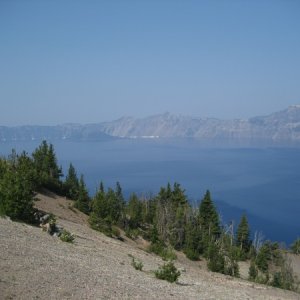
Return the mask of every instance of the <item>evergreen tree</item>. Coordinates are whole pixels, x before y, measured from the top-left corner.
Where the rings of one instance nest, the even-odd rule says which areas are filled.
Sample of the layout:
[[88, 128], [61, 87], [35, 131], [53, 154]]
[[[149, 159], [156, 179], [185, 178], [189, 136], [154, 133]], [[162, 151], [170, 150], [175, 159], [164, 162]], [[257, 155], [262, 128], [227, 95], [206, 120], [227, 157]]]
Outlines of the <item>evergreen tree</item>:
[[105, 194], [104, 187], [104, 185], [102, 181], [101, 180], [99, 187], [99, 192], [103, 193], [104, 194]]
[[156, 211], [156, 200], [151, 197], [148, 199], [141, 200], [143, 209], [142, 210], [142, 219], [143, 223], [152, 224], [154, 224], [154, 222]]
[[33, 165], [31, 160], [24, 151], [20, 156], [17, 156], [15, 152], [12, 152], [11, 160], [6, 162], [1, 159], [0, 178], [0, 214], [9, 216], [14, 220], [21, 220], [27, 222], [33, 222], [33, 216], [34, 210], [33, 206], [34, 198], [34, 194], [33, 190], [34, 186]]
[[116, 224], [118, 222], [121, 215], [120, 206], [115, 192], [112, 188], [108, 188], [106, 195], [106, 201], [108, 205], [109, 209], [107, 218], [110, 220], [111, 220], [111, 222]]
[[44, 140], [38, 148], [32, 153], [35, 170], [36, 176], [36, 181], [39, 187], [43, 187], [47, 188], [56, 192], [61, 192], [61, 186], [60, 177], [62, 176], [62, 172], [61, 168], [57, 166], [57, 161], [53, 145], [52, 144], [48, 145], [48, 143]]
[[183, 190], [178, 183], [175, 183], [173, 188], [173, 190], [169, 182], [166, 188], [162, 187], [160, 191], [155, 200], [156, 201], [155, 226], [156, 226], [161, 240], [167, 244], [171, 244], [175, 248], [179, 250], [184, 247], [185, 235], [185, 228], [187, 220], [187, 216], [189, 209], [189, 205], [186, 197]]
[[239, 277], [239, 266], [238, 264], [239, 254], [236, 247], [234, 246], [230, 246], [229, 244], [229, 247], [224, 251], [225, 261], [225, 274], [228, 275], [236, 277]]
[[110, 218], [110, 206], [108, 201], [107, 200], [106, 194], [104, 190], [103, 184], [101, 182], [100, 188], [97, 192], [92, 202], [92, 209], [89, 218], [89, 222], [92, 228], [96, 230], [100, 231], [109, 236], [113, 235], [112, 234], [112, 222]]
[[116, 223], [118, 222], [121, 227], [124, 227], [125, 217], [125, 202], [121, 186], [119, 182], [116, 183], [115, 194], [115, 201], [113, 204], [115, 205], [114, 209], [115, 209], [115, 218], [114, 218]]
[[172, 193], [170, 184], [168, 182], [167, 188], [161, 187], [159, 193], [156, 198], [156, 204], [155, 223], [160, 239], [164, 241], [168, 242], [169, 236], [169, 227], [170, 221], [172, 218]]
[[[94, 198], [92, 202], [92, 211], [91, 215], [95, 215], [99, 218], [104, 219], [109, 215], [109, 203], [107, 203], [106, 195], [104, 189], [104, 187], [103, 189], [99, 189], [96, 193]], [[103, 183], [102, 186], [103, 187]]]
[[225, 259], [222, 253], [221, 254], [221, 250], [217, 244], [218, 243], [212, 242], [209, 243], [207, 251], [208, 267], [209, 270], [214, 272], [225, 273]]
[[57, 160], [53, 145], [51, 143], [48, 148], [47, 159], [48, 157], [48, 163], [49, 175], [52, 180], [59, 182], [61, 176], [63, 175], [61, 167], [58, 166], [57, 161]]
[[81, 175], [78, 188], [78, 192], [76, 201], [74, 206], [81, 211], [86, 214], [89, 214], [90, 208], [90, 200], [86, 186], [84, 180], [83, 175]]
[[172, 195], [171, 200], [172, 198], [172, 218], [169, 225], [170, 235], [169, 239], [171, 244], [175, 249], [180, 250], [184, 248], [185, 236], [185, 230], [190, 209], [190, 208], [185, 192], [178, 183], [175, 182], [173, 188]]
[[90, 215], [89, 221], [92, 227], [93, 228], [111, 236], [112, 234], [112, 225], [117, 224], [120, 220], [123, 213], [123, 197], [120, 185], [117, 185], [116, 192], [113, 189], [109, 188], [105, 194], [103, 185], [101, 182], [99, 191], [96, 194], [93, 200], [92, 205], [92, 211]]
[[249, 269], [249, 280], [254, 281], [256, 280], [258, 273], [255, 263], [254, 259], [253, 261], [252, 259], [251, 262]]
[[250, 238], [249, 240], [250, 235], [250, 231], [246, 215], [244, 214], [241, 219], [240, 223], [237, 230], [236, 243], [237, 245], [244, 254], [248, 252], [250, 248]]
[[1, 180], [7, 171], [8, 169], [8, 164], [6, 160], [0, 157], [0, 180]]
[[199, 211], [199, 221], [201, 229], [203, 233], [203, 237], [204, 239], [209, 241], [212, 239], [216, 239], [220, 234], [220, 223], [218, 214], [210, 195], [210, 192], [207, 190], [203, 199], [200, 204]]
[[203, 248], [202, 237], [200, 228], [197, 216], [192, 215], [189, 221], [186, 226], [185, 231], [185, 243], [184, 252], [189, 259], [194, 260], [198, 260], [201, 253], [203, 253]]
[[259, 270], [260, 270], [265, 273], [267, 273], [269, 266], [269, 262], [271, 259], [271, 251], [269, 246], [268, 243], [265, 243], [259, 250], [256, 257], [255, 262]]
[[71, 198], [72, 200], [76, 200], [78, 196], [79, 192], [79, 181], [74, 166], [70, 163], [68, 171], [68, 173], [65, 180], [64, 185], [65, 192], [67, 197]]
[[129, 227], [132, 229], [139, 227], [142, 221], [142, 211], [143, 207], [142, 202], [138, 199], [137, 195], [133, 193], [130, 197], [128, 203], [126, 211], [129, 216]]
[[293, 243], [291, 246], [291, 248], [292, 252], [296, 254], [300, 254], [300, 238], [297, 238]]

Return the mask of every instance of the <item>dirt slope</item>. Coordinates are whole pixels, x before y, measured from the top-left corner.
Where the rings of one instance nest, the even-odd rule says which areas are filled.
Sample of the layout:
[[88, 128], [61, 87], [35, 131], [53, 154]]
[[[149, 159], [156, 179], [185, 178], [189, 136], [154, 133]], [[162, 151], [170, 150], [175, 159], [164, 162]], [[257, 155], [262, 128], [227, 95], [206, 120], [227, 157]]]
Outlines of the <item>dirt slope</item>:
[[[38, 195], [41, 200], [37, 202], [37, 206], [44, 211], [50, 211], [60, 218], [57, 222], [76, 235], [75, 244], [65, 243], [43, 232], [38, 228], [0, 218], [0, 299], [123, 299], [300, 299], [300, 294], [285, 291], [236, 279], [207, 271], [200, 263], [191, 262], [181, 255], [175, 265], [183, 271], [177, 284], [172, 284], [156, 279], [151, 271], [156, 269], [164, 263], [160, 258], [139, 249], [140, 245], [128, 240], [124, 242], [108, 238], [88, 227], [86, 221], [86, 216], [75, 210], [69, 208], [69, 201], [53, 195]], [[131, 259], [128, 254], [132, 255], [144, 263], [143, 272], [137, 271], [131, 266]]]

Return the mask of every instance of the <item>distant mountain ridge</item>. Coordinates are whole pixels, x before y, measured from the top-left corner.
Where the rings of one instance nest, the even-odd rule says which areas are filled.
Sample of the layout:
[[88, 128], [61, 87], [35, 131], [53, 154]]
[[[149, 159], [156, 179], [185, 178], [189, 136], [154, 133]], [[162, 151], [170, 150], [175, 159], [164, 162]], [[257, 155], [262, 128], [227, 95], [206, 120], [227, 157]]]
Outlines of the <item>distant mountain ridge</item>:
[[168, 113], [142, 118], [124, 117], [114, 121], [94, 124], [68, 124], [53, 126], [36, 126], [0, 127], [0, 140], [2, 142], [15, 140], [20, 141], [40, 139], [59, 140], [74, 140], [78, 141], [97, 140], [107, 140], [115, 138], [193, 138], [218, 144], [254, 145], [268, 144], [281, 145], [300, 145], [300, 105], [289, 106], [286, 110], [273, 113], [267, 116], [260, 116], [247, 119], [222, 120], [213, 118], [198, 118], [186, 116], [175, 115]]

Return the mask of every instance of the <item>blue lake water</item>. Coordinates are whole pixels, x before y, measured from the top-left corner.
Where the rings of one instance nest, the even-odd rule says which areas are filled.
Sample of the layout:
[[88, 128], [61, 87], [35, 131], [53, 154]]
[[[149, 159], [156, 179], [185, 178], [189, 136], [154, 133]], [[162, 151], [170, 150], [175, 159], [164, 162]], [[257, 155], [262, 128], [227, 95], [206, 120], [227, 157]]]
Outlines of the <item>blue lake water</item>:
[[[126, 197], [132, 192], [140, 194], [156, 194], [161, 186], [165, 186], [169, 182], [179, 182], [185, 190], [191, 202], [196, 203], [200, 200], [207, 189], [211, 190], [212, 198], [216, 202], [223, 221], [228, 222], [234, 219], [237, 223], [243, 211], [248, 214], [252, 232], [256, 230], [262, 231], [266, 238], [283, 241], [288, 244], [300, 234], [300, 150], [295, 148], [267, 148], [259, 149], [237, 148], [210, 148], [204, 147], [198, 142], [194, 140], [129, 140], [125, 139], [102, 142], [83, 142], [53, 141], [59, 162], [66, 172], [71, 161], [79, 173], [83, 173], [91, 195], [94, 192], [102, 179], [106, 187], [115, 185], [118, 180], [121, 184]], [[13, 147], [19, 152], [25, 150], [30, 153], [38, 146], [40, 142], [10, 142], [0, 144], [0, 155], [7, 155]]]

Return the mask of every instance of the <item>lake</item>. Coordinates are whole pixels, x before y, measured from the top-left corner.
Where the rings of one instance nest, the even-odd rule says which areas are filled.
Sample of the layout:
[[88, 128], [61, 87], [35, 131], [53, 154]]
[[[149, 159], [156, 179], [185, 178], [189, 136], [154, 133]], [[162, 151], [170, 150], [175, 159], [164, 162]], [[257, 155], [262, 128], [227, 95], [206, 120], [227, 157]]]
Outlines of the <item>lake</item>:
[[[98, 142], [83, 142], [53, 141], [59, 162], [66, 174], [70, 161], [74, 165], [78, 173], [83, 173], [90, 192], [93, 195], [102, 179], [106, 187], [115, 185], [116, 181], [120, 182], [126, 197], [133, 192], [147, 195], [156, 194], [161, 186], [165, 186], [169, 182], [179, 182], [186, 191], [186, 195], [193, 204], [198, 203], [207, 189], [209, 189], [221, 215], [223, 222], [227, 223], [233, 219], [237, 224], [242, 213], [246, 212], [249, 217], [252, 233], [257, 230], [262, 231], [266, 238], [282, 241], [290, 244], [300, 233], [300, 151], [296, 148], [212, 148], [204, 147], [198, 140], [136, 139], [117, 139], [112, 141]], [[0, 155], [8, 155], [13, 147], [19, 152], [25, 150], [30, 154], [41, 142], [33, 141], [31, 142], [10, 142], [0, 143]]]

